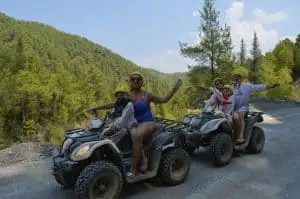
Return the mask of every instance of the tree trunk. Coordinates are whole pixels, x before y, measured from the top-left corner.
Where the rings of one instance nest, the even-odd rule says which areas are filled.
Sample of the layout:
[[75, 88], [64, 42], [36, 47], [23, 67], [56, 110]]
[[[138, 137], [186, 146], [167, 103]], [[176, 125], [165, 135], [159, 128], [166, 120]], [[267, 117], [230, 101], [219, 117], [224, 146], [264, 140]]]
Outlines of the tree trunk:
[[26, 120], [26, 108], [27, 110], [25, 103], [26, 105], [26, 100], [24, 97], [22, 100], [22, 106], [21, 104], [22, 110], [22, 122], [23, 124]]
[[253, 80], [252, 80], [255, 85], [256, 82], [256, 72], [257, 64], [257, 60], [254, 60], [253, 71]]
[[210, 59], [211, 63], [211, 75], [213, 81], [214, 78], [214, 59], [212, 58]]

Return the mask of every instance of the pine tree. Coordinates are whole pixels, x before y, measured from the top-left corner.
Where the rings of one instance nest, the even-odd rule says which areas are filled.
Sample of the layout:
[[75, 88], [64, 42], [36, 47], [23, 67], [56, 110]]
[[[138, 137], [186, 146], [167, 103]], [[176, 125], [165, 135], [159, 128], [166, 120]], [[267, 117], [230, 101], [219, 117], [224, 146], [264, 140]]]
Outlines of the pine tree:
[[239, 55], [239, 59], [240, 65], [245, 66], [246, 62], [246, 44], [245, 44], [243, 39], [241, 39], [240, 51]]
[[225, 22], [225, 24], [224, 28], [221, 29], [221, 33], [222, 35], [221, 40], [222, 38], [222, 43], [221, 50], [222, 48], [220, 55], [220, 59], [230, 59], [232, 55], [232, 48], [233, 50], [231, 35], [231, 30], [230, 26], [228, 26]]
[[214, 7], [214, 0], [205, 0], [203, 7], [201, 11], [199, 10], [201, 21], [201, 26], [199, 27], [201, 39], [200, 43], [193, 45], [189, 45], [186, 43], [180, 43], [181, 53], [186, 57], [188, 57], [196, 61], [200, 65], [210, 65], [211, 75], [214, 79], [216, 63], [222, 51], [222, 32], [221, 28], [219, 24], [219, 12]]
[[258, 38], [256, 32], [254, 32], [254, 36], [252, 46], [252, 50], [251, 48], [250, 52], [252, 56], [252, 61], [250, 77], [250, 81], [254, 83], [256, 83], [257, 79], [257, 72], [259, 64], [259, 60], [261, 55], [261, 51], [259, 47], [259, 43]]

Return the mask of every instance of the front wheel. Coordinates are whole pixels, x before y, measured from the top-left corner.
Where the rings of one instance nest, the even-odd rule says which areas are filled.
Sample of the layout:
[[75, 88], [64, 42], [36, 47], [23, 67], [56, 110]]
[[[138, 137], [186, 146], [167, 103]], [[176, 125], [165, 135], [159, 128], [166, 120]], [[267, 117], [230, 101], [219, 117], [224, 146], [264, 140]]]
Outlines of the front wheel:
[[233, 153], [233, 144], [232, 139], [228, 134], [222, 133], [218, 133], [212, 140], [210, 147], [210, 153], [212, 157], [213, 161], [216, 166], [223, 166], [227, 164], [231, 161]]
[[57, 183], [58, 183], [64, 187], [65, 188], [74, 188], [76, 182], [76, 178], [74, 178], [70, 173], [68, 177], [66, 174], [61, 174], [59, 170], [55, 165], [52, 169], [52, 173]]
[[249, 144], [247, 148], [247, 150], [251, 153], [255, 153], [253, 154], [260, 153], [262, 151], [265, 143], [265, 135], [263, 129], [259, 127], [254, 127], [252, 133]]
[[180, 184], [184, 182], [189, 172], [190, 168], [190, 161], [189, 156], [185, 150], [181, 148], [177, 149], [173, 148], [171, 149], [167, 149], [163, 154], [161, 158], [161, 161], [158, 173], [158, 176], [165, 184], [170, 185], [176, 185]]
[[191, 157], [193, 155], [196, 149], [194, 147], [190, 146], [185, 146], [184, 149]]
[[76, 182], [75, 189], [76, 194], [78, 199], [89, 199], [106, 198], [117, 199], [119, 196], [123, 186], [122, 175], [118, 168], [112, 163], [107, 161], [99, 161], [91, 164], [86, 167], [81, 173]]

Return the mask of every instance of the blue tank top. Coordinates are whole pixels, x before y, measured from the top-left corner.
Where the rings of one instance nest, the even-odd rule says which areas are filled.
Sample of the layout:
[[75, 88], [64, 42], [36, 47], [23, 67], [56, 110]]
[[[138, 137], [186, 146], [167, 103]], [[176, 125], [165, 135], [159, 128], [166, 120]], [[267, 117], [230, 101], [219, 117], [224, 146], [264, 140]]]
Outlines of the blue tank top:
[[153, 115], [152, 114], [151, 109], [149, 105], [146, 101], [147, 100], [143, 99], [134, 104], [134, 114], [135, 118], [139, 124], [140, 123], [150, 121], [154, 121]]

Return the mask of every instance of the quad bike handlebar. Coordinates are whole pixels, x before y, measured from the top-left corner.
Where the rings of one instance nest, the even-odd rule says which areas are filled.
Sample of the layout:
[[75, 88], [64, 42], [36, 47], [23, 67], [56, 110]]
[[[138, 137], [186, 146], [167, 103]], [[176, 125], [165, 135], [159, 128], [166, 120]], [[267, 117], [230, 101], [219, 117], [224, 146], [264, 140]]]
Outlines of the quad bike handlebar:
[[93, 120], [95, 121], [100, 120], [102, 124], [101, 123], [101, 127], [100, 125], [99, 128], [103, 128], [105, 126], [106, 122], [109, 117], [110, 113], [110, 111], [107, 111], [105, 114], [104, 119], [100, 118], [98, 115], [97, 110], [99, 109], [95, 108], [91, 108], [93, 109], [89, 109], [87, 112], [91, 113], [94, 117], [92, 120], [93, 122]]
[[99, 109], [95, 108], [90, 108], [92, 109], [88, 109], [87, 112], [93, 115], [95, 116], [93, 117], [98, 117], [97, 110]]
[[[94, 117], [98, 118], [98, 115], [97, 110], [99, 109], [95, 108], [90, 108], [92, 109], [88, 109], [87, 112], [93, 115], [94, 115]], [[111, 112], [109, 111], [108, 110], [105, 114], [104, 119], [104, 121], [108, 118]]]

